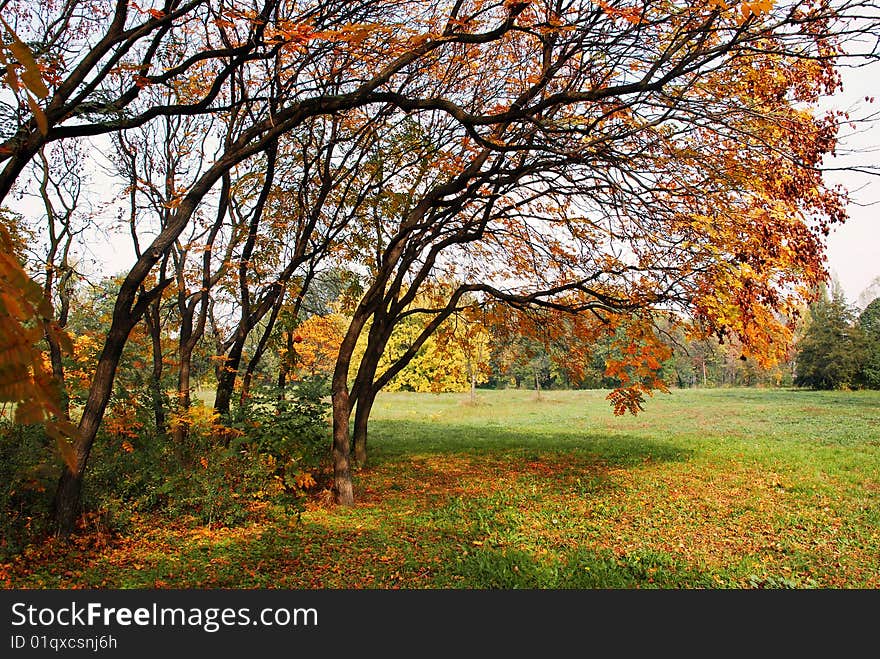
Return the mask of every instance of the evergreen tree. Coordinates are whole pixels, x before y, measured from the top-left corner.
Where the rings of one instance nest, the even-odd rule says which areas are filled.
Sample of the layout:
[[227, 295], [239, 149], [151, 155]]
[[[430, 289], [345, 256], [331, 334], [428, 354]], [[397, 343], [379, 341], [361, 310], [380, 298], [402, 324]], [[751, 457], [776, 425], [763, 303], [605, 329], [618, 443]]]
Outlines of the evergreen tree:
[[864, 336], [865, 348], [865, 355], [861, 371], [862, 380], [867, 387], [874, 389], [880, 389], [880, 298], [876, 298], [866, 307], [859, 317], [859, 326]]
[[810, 306], [810, 323], [798, 346], [795, 380], [795, 385], [819, 389], [845, 389], [861, 385], [861, 369], [865, 356], [865, 341], [863, 332], [855, 322], [855, 310], [847, 303], [840, 286], [835, 286], [830, 297], [824, 287], [819, 299]]

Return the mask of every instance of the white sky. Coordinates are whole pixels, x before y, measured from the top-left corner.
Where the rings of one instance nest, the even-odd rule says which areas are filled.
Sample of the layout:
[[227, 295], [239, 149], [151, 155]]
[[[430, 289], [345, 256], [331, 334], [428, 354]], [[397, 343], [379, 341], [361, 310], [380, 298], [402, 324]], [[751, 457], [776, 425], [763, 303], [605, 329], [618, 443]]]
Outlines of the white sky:
[[[849, 172], [834, 172], [829, 178], [844, 185], [850, 190], [852, 201], [849, 207], [850, 219], [833, 231], [828, 240], [828, 269], [840, 281], [849, 302], [856, 303], [860, 294], [876, 277], [880, 277], [880, 173], [872, 175]], [[844, 109], [853, 108], [853, 117], [880, 113], [880, 61], [860, 69], [843, 70], [844, 88], [841, 98], [833, 100], [833, 104]], [[880, 123], [876, 122], [869, 128], [862, 126], [844, 131], [838, 158], [826, 164], [837, 167], [855, 164], [880, 167]], [[873, 104], [865, 103], [865, 96], [877, 98]]]

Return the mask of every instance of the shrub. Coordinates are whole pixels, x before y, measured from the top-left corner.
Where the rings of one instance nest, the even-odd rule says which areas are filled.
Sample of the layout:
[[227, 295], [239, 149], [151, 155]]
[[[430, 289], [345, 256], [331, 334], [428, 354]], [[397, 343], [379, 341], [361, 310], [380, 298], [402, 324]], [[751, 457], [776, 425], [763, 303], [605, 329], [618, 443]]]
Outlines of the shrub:
[[4, 513], [0, 518], [0, 556], [10, 556], [19, 552], [27, 544], [45, 533], [51, 497], [60, 475], [61, 462], [55, 453], [56, 442], [47, 436], [42, 426], [26, 426], [2, 420], [0, 427], [0, 505]]

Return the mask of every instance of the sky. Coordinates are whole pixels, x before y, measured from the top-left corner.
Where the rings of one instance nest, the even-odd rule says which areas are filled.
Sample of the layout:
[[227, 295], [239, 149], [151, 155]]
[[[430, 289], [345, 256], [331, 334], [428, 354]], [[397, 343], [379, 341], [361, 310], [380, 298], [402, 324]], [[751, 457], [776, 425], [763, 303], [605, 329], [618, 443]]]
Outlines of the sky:
[[[839, 281], [849, 302], [857, 304], [859, 296], [874, 279], [880, 276], [880, 171], [874, 175], [851, 172], [831, 172], [828, 179], [844, 184], [850, 192], [849, 220], [834, 229], [828, 239], [828, 268]], [[844, 92], [830, 101], [844, 109], [852, 108], [854, 117], [880, 113], [880, 61], [859, 69], [846, 69], [842, 71]], [[834, 168], [856, 164], [880, 168], [880, 119], [869, 127], [857, 126], [855, 130], [848, 128], [842, 134], [838, 158], [827, 163]], [[865, 102], [865, 96], [877, 98], [873, 104]]]

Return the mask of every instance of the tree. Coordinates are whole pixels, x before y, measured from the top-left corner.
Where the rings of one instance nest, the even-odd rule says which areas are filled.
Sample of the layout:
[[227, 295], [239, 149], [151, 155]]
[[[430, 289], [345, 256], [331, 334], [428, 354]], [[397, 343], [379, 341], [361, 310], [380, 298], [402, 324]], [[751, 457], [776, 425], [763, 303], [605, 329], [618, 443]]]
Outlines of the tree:
[[799, 343], [796, 361], [795, 385], [818, 389], [838, 389], [851, 388], [858, 385], [860, 366], [864, 360], [865, 350], [863, 334], [855, 324], [855, 311], [847, 303], [840, 287], [834, 287], [830, 298], [824, 286], [820, 297], [810, 308], [809, 324], [803, 337]]
[[[833, 149], [837, 118], [803, 110], [839, 86], [833, 63], [843, 53], [828, 14], [798, 4], [770, 8], [762, 4], [680, 8], [647, 4], [590, 7], [577, 3], [548, 7], [531, 2], [516, 19], [522, 31], [437, 62], [439, 81], [467, 79], [468, 66], [482, 57], [481, 79], [469, 83], [451, 114], [460, 124], [437, 118], [449, 104], [389, 94], [401, 107], [421, 110], [416, 137], [407, 143], [432, 164], [428, 175], [417, 168], [401, 173], [393, 216], [362, 252], [350, 255], [368, 274], [334, 374], [334, 435], [339, 501], [350, 503], [348, 416], [356, 403], [354, 446], [365, 440], [370, 407], [377, 391], [401, 371], [466, 294], [487, 296], [517, 308], [571, 317], [586, 313], [613, 332], [623, 325], [628, 342], [606, 372], [624, 383], [611, 397], [616, 412], [637, 411], [650, 390], [663, 384], [654, 375], [665, 352], [652, 331], [658, 313], [677, 315], [698, 338], [736, 336], [742, 356], [764, 367], [784, 356], [799, 304], [824, 277], [822, 254], [829, 227], [845, 218], [843, 197], [823, 183], [821, 161]], [[380, 374], [376, 368], [396, 324], [417, 313], [429, 319], [396, 363]], [[446, 300], [415, 312], [410, 306], [423, 285], [449, 278], [464, 282]], [[348, 384], [352, 353], [362, 332], [369, 334], [352, 386]], [[502, 98], [501, 111], [489, 117], [477, 116], [485, 98]], [[612, 319], [619, 314], [630, 315], [625, 325]]]
[[880, 298], [876, 298], [867, 305], [859, 316], [859, 326], [865, 338], [865, 355], [861, 370], [862, 379], [866, 386], [873, 389], [880, 389]]
[[[465, 302], [462, 310], [455, 313], [438, 327], [435, 333], [424, 342], [417, 354], [387, 385], [388, 390], [407, 390], [421, 392], [470, 392], [470, 402], [476, 402], [476, 385], [484, 380], [488, 357], [488, 333], [482, 321], [480, 307], [472, 302], [470, 306]], [[410, 317], [396, 325], [380, 361], [379, 367], [382, 371], [396, 362], [402, 353], [407, 351], [424, 328], [417, 318]]]

